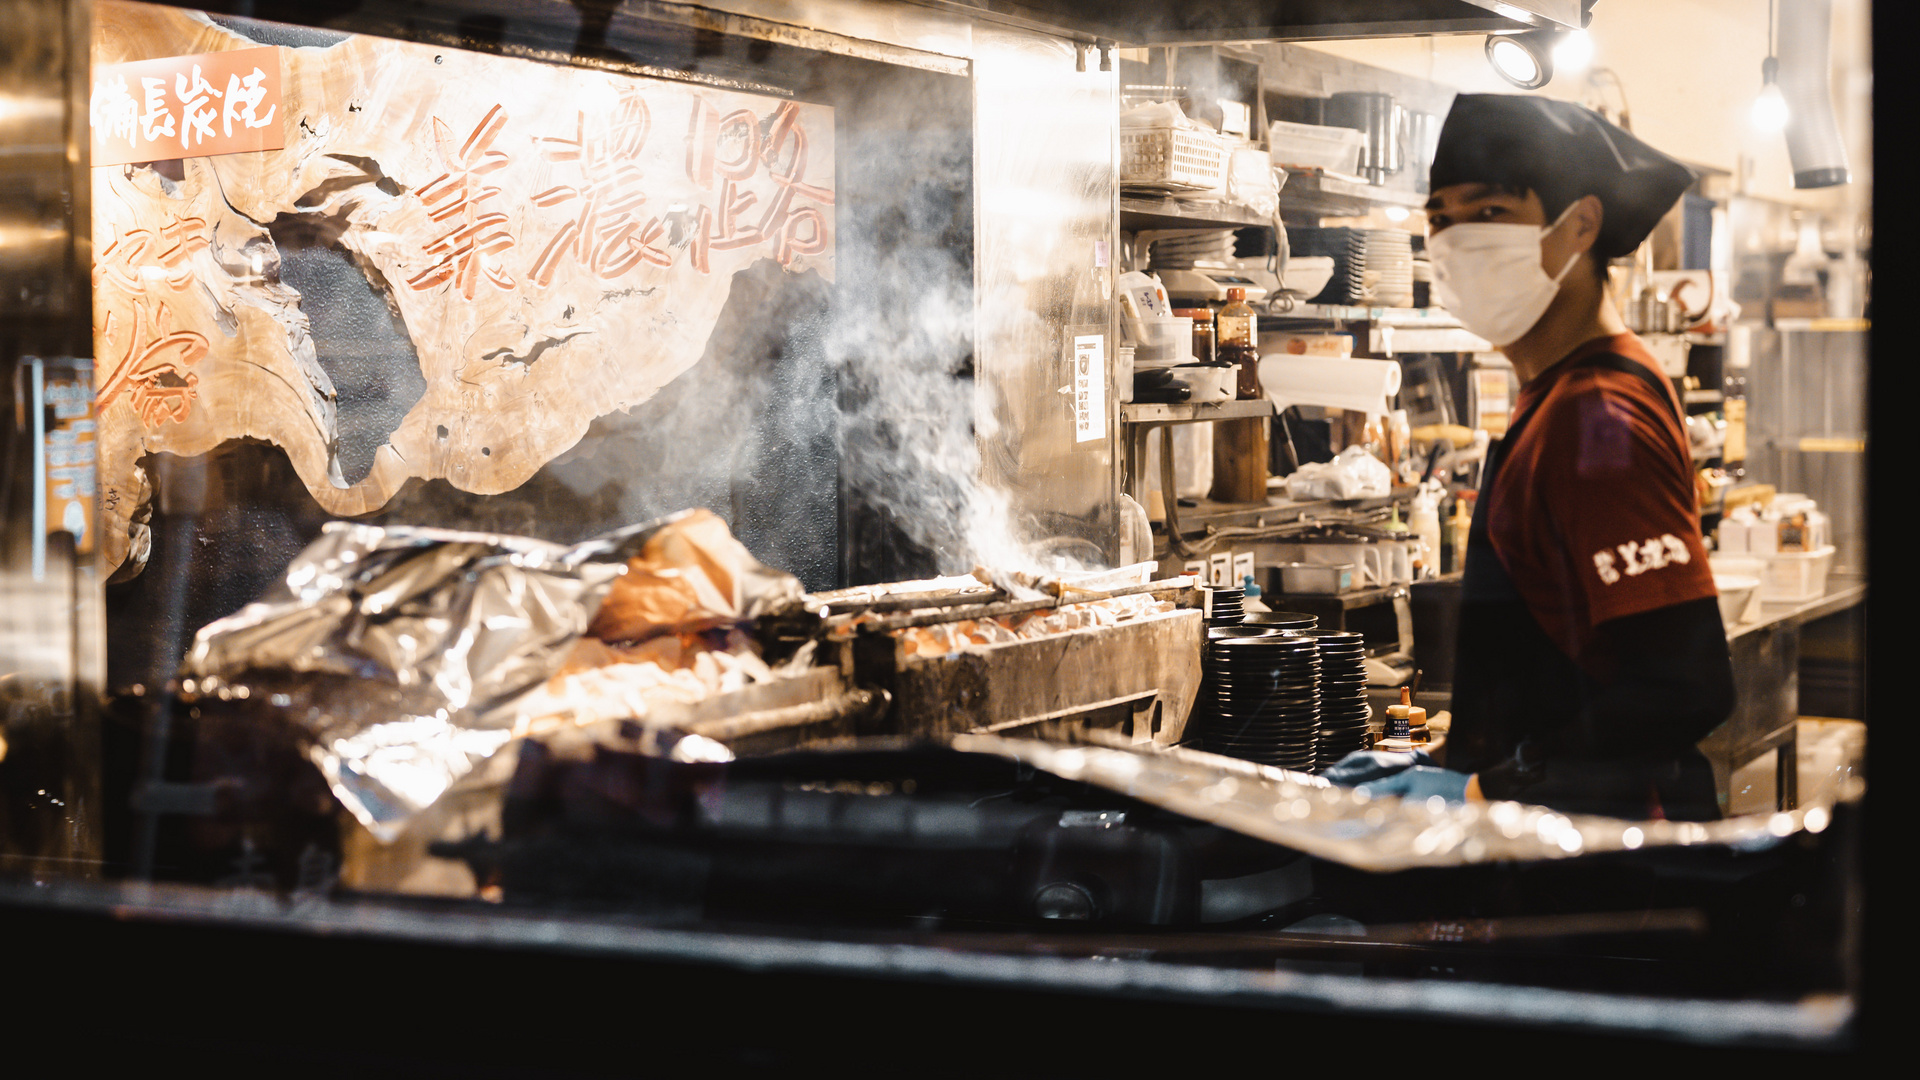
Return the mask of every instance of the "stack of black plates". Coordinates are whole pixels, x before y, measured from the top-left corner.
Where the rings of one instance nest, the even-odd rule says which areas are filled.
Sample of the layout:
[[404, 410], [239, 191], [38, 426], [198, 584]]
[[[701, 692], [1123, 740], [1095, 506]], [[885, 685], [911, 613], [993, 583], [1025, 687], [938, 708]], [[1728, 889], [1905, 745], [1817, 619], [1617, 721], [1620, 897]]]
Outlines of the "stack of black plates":
[[1349, 305], [1362, 303], [1366, 295], [1365, 274], [1367, 267], [1367, 234], [1365, 230], [1343, 227], [1316, 228], [1306, 227], [1288, 227], [1291, 255], [1332, 257], [1335, 261], [1335, 271], [1325, 287], [1310, 302], [1318, 304]]
[[1362, 635], [1353, 631], [1309, 630], [1299, 635], [1317, 643], [1320, 661], [1320, 721], [1316, 767], [1325, 768], [1352, 752], [1371, 748], [1369, 723], [1371, 708], [1367, 695], [1364, 665], [1365, 649]]
[[1317, 616], [1308, 613], [1276, 611], [1246, 613], [1242, 621], [1246, 625], [1257, 626], [1269, 629], [1288, 630], [1311, 630], [1317, 626]]
[[1291, 631], [1256, 634], [1232, 634], [1212, 638], [1209, 645], [1211, 676], [1205, 692], [1211, 694], [1210, 707], [1202, 744], [1212, 752], [1296, 771], [1309, 771], [1315, 766], [1319, 728], [1319, 678], [1322, 665], [1316, 640]]
[[1209, 589], [1212, 599], [1209, 626], [1237, 625], [1242, 621], [1244, 614], [1243, 588], [1216, 587]]

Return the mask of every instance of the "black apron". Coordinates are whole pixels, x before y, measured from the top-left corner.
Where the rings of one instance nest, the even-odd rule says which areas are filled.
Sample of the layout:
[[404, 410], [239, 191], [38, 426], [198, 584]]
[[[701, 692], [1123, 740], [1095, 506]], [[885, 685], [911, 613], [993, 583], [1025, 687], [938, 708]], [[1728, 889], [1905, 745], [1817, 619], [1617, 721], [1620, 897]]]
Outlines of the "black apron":
[[[1519, 777], [1532, 776], [1543, 757], [1538, 747], [1553, 733], [1575, 723], [1597, 689], [1593, 679], [1547, 635], [1526, 604], [1493, 547], [1488, 529], [1495, 479], [1506, 456], [1539, 408], [1520, 414], [1488, 458], [1471, 524], [1463, 576], [1447, 767], [1472, 774], [1503, 763]], [[1562, 762], [1534, 787], [1517, 792], [1513, 797], [1567, 811], [1638, 819], [1656, 815], [1692, 821], [1720, 816], [1710, 765], [1696, 749], [1676, 759], [1621, 756]], [[1642, 364], [1604, 351], [1574, 362], [1551, 376], [1555, 381], [1582, 367], [1630, 373], [1645, 380], [1678, 413], [1670, 388]]]

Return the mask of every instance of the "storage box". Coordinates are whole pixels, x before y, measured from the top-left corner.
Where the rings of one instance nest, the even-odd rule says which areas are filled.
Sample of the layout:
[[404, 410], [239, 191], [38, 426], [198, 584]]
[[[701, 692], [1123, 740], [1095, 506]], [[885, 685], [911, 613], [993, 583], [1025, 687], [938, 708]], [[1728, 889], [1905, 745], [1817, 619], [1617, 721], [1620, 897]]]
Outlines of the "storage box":
[[1287, 563], [1279, 566], [1283, 594], [1292, 595], [1329, 595], [1349, 591], [1353, 586], [1354, 565], [1348, 563], [1321, 565], [1306, 563]]
[[1799, 601], [1815, 599], [1824, 594], [1828, 575], [1836, 549], [1830, 545], [1811, 552], [1775, 552], [1767, 557], [1767, 565], [1759, 592], [1762, 601]]
[[1120, 181], [1122, 185], [1195, 190], [1219, 190], [1224, 193], [1228, 148], [1218, 135], [1206, 131], [1181, 127], [1122, 127], [1120, 134], [1121, 158]]
[[1357, 173], [1359, 159], [1366, 140], [1365, 132], [1353, 128], [1275, 121], [1270, 124], [1268, 135], [1270, 157], [1275, 164], [1313, 167], [1340, 174], [1353, 175]]

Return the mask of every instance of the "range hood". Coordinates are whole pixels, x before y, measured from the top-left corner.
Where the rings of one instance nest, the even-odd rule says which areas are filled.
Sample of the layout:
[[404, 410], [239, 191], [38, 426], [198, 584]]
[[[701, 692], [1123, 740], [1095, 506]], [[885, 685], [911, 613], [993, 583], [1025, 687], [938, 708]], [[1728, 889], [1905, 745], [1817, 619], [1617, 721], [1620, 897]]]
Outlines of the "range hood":
[[1219, 0], [1196, 3], [1170, 3], [1165, 0], [907, 0], [918, 5], [1054, 33], [1072, 39], [1131, 46], [1397, 37], [1416, 35], [1471, 34], [1582, 27], [1594, 0]]

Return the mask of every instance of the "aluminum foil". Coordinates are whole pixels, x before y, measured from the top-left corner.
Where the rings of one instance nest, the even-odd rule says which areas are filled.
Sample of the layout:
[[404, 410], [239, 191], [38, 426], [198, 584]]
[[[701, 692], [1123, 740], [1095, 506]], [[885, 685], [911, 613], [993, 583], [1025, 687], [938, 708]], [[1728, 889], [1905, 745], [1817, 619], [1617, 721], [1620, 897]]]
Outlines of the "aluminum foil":
[[[1832, 822], [1830, 808], [1822, 803], [1780, 813], [1748, 815], [1704, 823], [1628, 820], [1562, 813], [1543, 807], [1510, 802], [1450, 804], [1443, 799], [1373, 798], [1360, 790], [1332, 785], [1321, 778], [1194, 752], [1167, 753], [963, 734], [952, 739], [955, 749], [1016, 760], [1066, 779], [1092, 784], [1199, 820], [1358, 869], [1384, 871], [1495, 862], [1527, 862], [1664, 847], [1721, 845], [1752, 850], [1771, 846], [1800, 831], [1821, 832]], [[1853, 776], [1834, 793], [1845, 799], [1859, 798], [1865, 783]]]
[[192, 698], [232, 701], [235, 708], [291, 723], [337, 797], [377, 838], [389, 843], [419, 814], [542, 720], [520, 708], [521, 700], [555, 673], [627, 563], [654, 534], [688, 516], [687, 512], [569, 546], [514, 536], [336, 522], [288, 565], [282, 581], [259, 600], [201, 629], [181, 668], [181, 691]]

